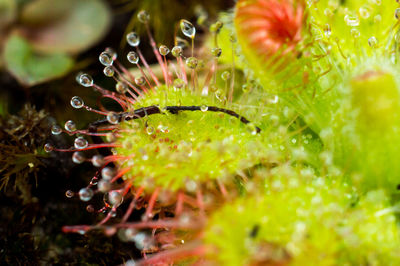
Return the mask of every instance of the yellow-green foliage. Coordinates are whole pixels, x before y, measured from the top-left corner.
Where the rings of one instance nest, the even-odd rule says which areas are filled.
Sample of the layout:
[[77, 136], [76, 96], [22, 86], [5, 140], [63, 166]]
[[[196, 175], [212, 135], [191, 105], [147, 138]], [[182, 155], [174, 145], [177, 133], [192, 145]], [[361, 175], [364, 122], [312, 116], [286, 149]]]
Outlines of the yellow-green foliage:
[[205, 233], [204, 242], [211, 246], [208, 259], [229, 265], [264, 265], [268, 263], [299, 265], [341, 265], [345, 264], [358, 265], [395, 265], [400, 263], [398, 230], [393, 212], [390, 208], [385, 194], [381, 191], [370, 192], [365, 198], [358, 202], [353, 192], [349, 188], [329, 179], [311, 177], [304, 171], [291, 169], [288, 165], [274, 169], [269, 174], [263, 173], [266, 178], [265, 191], [249, 197], [239, 199], [231, 205], [227, 205], [212, 215]]
[[133, 107], [137, 108], [154, 105], [165, 106], [202, 106], [203, 111], [185, 111], [174, 114], [167, 112], [150, 116], [134, 121], [127, 121], [121, 124], [121, 128], [125, 130], [117, 141], [123, 146], [116, 149], [119, 155], [133, 156], [133, 158], [121, 164], [120, 168], [131, 167], [131, 169], [124, 177], [138, 186], [145, 185], [148, 190], [156, 186], [172, 190], [184, 189], [188, 181], [203, 183], [219, 178], [223, 179], [255, 165], [269, 156], [266, 151], [267, 129], [263, 128], [262, 133], [257, 133], [254, 124], [244, 124], [237, 119], [226, 114], [207, 111], [208, 106], [223, 106], [215, 96], [200, 96], [187, 89], [180, 89], [161, 87], [140, 99]]

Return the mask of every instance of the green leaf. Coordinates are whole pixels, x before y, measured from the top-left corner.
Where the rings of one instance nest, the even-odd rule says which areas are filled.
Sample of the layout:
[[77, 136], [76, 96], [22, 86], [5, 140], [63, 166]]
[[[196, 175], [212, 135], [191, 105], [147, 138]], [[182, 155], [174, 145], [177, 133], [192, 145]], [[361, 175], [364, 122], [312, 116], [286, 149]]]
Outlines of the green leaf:
[[11, 34], [5, 44], [3, 55], [6, 67], [22, 84], [30, 86], [55, 78], [63, 75], [69, 71], [73, 64], [72, 58], [67, 55], [59, 53], [50, 55], [37, 54], [26, 40], [16, 34]]
[[[107, 33], [111, 19], [110, 10], [103, 0], [87, 0], [83, 1], [75, 0], [64, 0], [60, 3], [56, 2], [59, 8], [54, 8], [55, 2], [46, 0], [38, 0], [27, 6], [23, 13], [24, 22], [29, 22], [29, 24], [24, 24], [20, 29], [23, 34], [36, 50], [45, 53], [63, 52], [73, 54], [78, 53], [88, 48], [100, 40]], [[54, 14], [52, 13], [58, 13], [66, 8], [64, 2], [68, 3], [67, 10], [54, 21]], [[44, 24], [43, 17], [48, 18], [48, 22]], [[47, 12], [53, 15], [47, 16]], [[39, 27], [36, 23], [40, 23]]]

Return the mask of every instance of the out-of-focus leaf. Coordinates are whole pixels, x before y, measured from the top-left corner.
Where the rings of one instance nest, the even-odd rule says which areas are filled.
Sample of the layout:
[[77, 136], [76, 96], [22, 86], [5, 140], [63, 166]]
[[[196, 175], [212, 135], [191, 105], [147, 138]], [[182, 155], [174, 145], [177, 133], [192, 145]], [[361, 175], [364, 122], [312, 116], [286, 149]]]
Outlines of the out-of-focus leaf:
[[16, 4], [14, 0], [0, 0], [0, 33], [2, 29], [3, 29], [13, 21], [16, 15]]
[[[62, 17], [51, 23], [41, 27], [23, 26], [22, 31], [26, 37], [36, 50], [46, 53], [62, 52], [71, 53], [78, 53], [88, 48], [101, 39], [107, 31], [111, 18], [109, 9], [103, 0], [68, 0], [63, 2], [67, 2], [69, 6], [69, 11]], [[50, 5], [59, 2], [51, 1], [47, 1], [43, 0], [41, 4], [46, 2]], [[48, 12], [43, 12], [42, 16], [46, 17]], [[46, 7], [49, 11], [52, 7]], [[38, 12], [35, 16], [39, 16]]]
[[55, 78], [64, 75], [73, 66], [73, 60], [68, 55], [57, 53], [58, 54], [46, 55], [36, 53], [27, 41], [15, 33], [10, 35], [5, 44], [3, 56], [6, 67], [22, 84], [30, 86]]
[[60, 0], [56, 1], [52, 0], [37, 0], [29, 3], [23, 7], [20, 18], [21, 23], [26, 25], [36, 25], [34, 26], [40, 25], [49, 24], [54, 21], [61, 19], [69, 15], [69, 14], [73, 8], [71, 5], [70, 1]]

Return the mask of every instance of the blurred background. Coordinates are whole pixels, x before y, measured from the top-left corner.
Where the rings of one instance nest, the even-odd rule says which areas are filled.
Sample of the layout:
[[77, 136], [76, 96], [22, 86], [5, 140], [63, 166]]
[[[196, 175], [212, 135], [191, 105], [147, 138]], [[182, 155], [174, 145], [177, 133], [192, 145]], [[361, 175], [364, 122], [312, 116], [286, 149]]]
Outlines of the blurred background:
[[91, 208], [98, 209], [102, 203], [99, 198], [99, 206], [87, 206], [76, 198], [69, 199], [64, 195], [67, 190], [77, 191], [88, 183], [95, 171], [90, 164], [74, 165], [69, 153], [44, 153], [43, 146], [47, 141], [59, 147], [69, 147], [73, 141], [64, 134], [52, 137], [50, 129], [53, 124], [63, 125], [67, 120], [74, 120], [80, 129], [99, 117], [83, 110], [74, 110], [70, 105], [71, 96], [80, 95], [88, 106], [95, 106], [98, 95], [92, 89], [79, 86], [74, 79], [78, 72], [84, 71], [93, 76], [97, 83], [113, 90], [114, 83], [103, 75], [103, 67], [98, 61], [98, 55], [107, 47], [111, 47], [118, 53], [123, 64], [128, 66], [125, 56], [129, 48], [125, 43], [125, 34], [134, 30], [142, 36], [141, 48], [150, 64], [155, 61], [144, 33], [144, 26], [137, 21], [137, 13], [144, 9], [151, 15], [150, 26], [157, 43], [173, 47], [174, 27], [182, 17], [195, 23], [200, 33], [198, 41], [201, 46], [202, 25], [207, 25], [207, 21], [214, 21], [220, 11], [229, 11], [234, 5], [234, 0], [56, 0], [0, 0], [0, 262], [10, 265], [67, 264], [119, 264], [129, 259], [140, 257], [140, 253], [135, 248], [134, 244], [121, 241], [117, 235], [108, 238], [101, 232], [92, 232], [86, 235], [64, 234], [61, 230], [62, 225], [83, 224], [93, 224], [98, 218], [97, 212], [90, 212]]

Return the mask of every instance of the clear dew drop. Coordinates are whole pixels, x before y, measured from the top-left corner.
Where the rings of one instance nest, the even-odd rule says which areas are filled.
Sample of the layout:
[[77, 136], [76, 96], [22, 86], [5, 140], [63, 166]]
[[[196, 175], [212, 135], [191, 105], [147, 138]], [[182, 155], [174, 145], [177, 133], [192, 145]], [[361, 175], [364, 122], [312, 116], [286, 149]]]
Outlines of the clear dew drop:
[[69, 131], [67, 132], [72, 132], [76, 130], [76, 126], [75, 122], [71, 121], [73, 120], [68, 120], [65, 124], [64, 126], [65, 130]]
[[79, 109], [83, 107], [84, 105], [84, 103], [82, 99], [78, 96], [75, 96], [71, 98], [70, 103], [73, 108]]
[[208, 111], [208, 106], [206, 105], [201, 105], [200, 109], [203, 113], [204, 112]]
[[52, 151], [54, 148], [51, 144], [47, 143], [44, 145], [44, 151], [48, 153]]
[[214, 57], [220, 57], [222, 53], [222, 49], [218, 47], [215, 47], [211, 49], [211, 52]]
[[107, 47], [104, 52], [109, 53], [107, 54], [111, 55], [113, 61], [115, 61], [117, 59], [118, 55], [114, 49], [110, 47]]
[[108, 181], [112, 179], [113, 178], [115, 173], [113, 168], [109, 167], [106, 167], [102, 169], [101, 174], [103, 179]]
[[176, 46], [178, 46], [182, 48], [183, 49], [189, 46], [189, 44], [187, 40], [182, 38], [178, 36], [177, 36], [175, 40], [176, 44]]
[[138, 20], [142, 23], [148, 23], [149, 19], [150, 21], [150, 16], [145, 10], [141, 10], [138, 14], [137, 16]]
[[118, 191], [114, 191], [116, 190], [112, 191], [108, 194], [108, 199], [111, 204], [115, 206], [116, 204], [116, 206], [120, 205], [123, 201], [123, 197], [122, 194]]
[[99, 191], [104, 192], [108, 192], [111, 188], [111, 183], [107, 180], [103, 180], [103, 179], [99, 181], [97, 186], [98, 186]]
[[174, 57], [178, 57], [182, 56], [183, 52], [183, 51], [182, 47], [177, 45], [178, 46], [175, 46], [173, 47], [171, 52]]
[[350, 34], [351, 34], [353, 38], [357, 38], [360, 37], [360, 33], [361, 35], [360, 31], [354, 28], [352, 28], [350, 32]]
[[395, 11], [395, 18], [399, 20], [400, 18], [400, 8], [397, 8]]
[[179, 79], [175, 79], [173, 83], [173, 88], [174, 86], [175, 91], [181, 90], [185, 85], [185, 82], [181, 79], [177, 78]]
[[79, 193], [79, 196], [80, 200], [85, 201], [85, 202], [90, 200], [93, 197], [94, 193], [92, 189], [88, 188], [82, 188], [81, 190], [80, 188], [78, 195]]
[[162, 56], [166, 56], [168, 53], [169, 55], [170, 49], [165, 45], [161, 45], [159, 48], [159, 52]]
[[107, 115], [107, 121], [111, 124], [118, 124], [119, 122], [119, 118], [118, 114], [117, 114], [113, 112], [109, 112]]
[[83, 153], [81, 152], [74, 152], [72, 156], [72, 161], [77, 164], [80, 164], [84, 162], [86, 158], [85, 157]]
[[53, 125], [51, 129], [51, 133], [54, 135], [58, 135], [62, 133], [62, 129], [61, 127], [57, 125]]
[[104, 165], [105, 161], [103, 156], [98, 154], [93, 156], [91, 161], [92, 161], [93, 166], [98, 167], [100, 167]]
[[128, 44], [133, 47], [137, 47], [140, 43], [140, 39], [139, 35], [135, 32], [131, 32], [126, 35], [126, 39]]
[[152, 135], [155, 131], [154, 127], [152, 126], [147, 126], [146, 128], [146, 132], [148, 135]]
[[114, 76], [115, 73], [113, 68], [110, 66], [106, 66], [103, 70], [103, 72], [105, 76], [110, 77]]
[[229, 71], [225, 71], [221, 74], [221, 78], [225, 81], [226, 81], [231, 78], [229, 77], [231, 76]]
[[127, 58], [129, 62], [133, 64], [137, 64], [139, 61], [139, 57], [137, 53], [133, 51], [131, 51], [127, 54]]
[[223, 26], [223, 22], [219, 21], [218, 21], [214, 23], [210, 26], [210, 32], [213, 32], [218, 34], [222, 28]]
[[373, 36], [368, 39], [368, 43], [371, 48], [376, 48], [378, 45], [378, 39], [377, 41], [376, 37]]
[[88, 211], [86, 212], [93, 213], [94, 211], [95, 210], [93, 205], [87, 205], [86, 210]]
[[256, 126], [252, 123], [248, 123], [246, 126], [248, 131], [249, 131], [251, 135], [255, 135], [257, 134], [257, 130]]
[[136, 85], [140, 86], [144, 86], [146, 83], [146, 81], [144, 77], [142, 75], [141, 77], [135, 78], [135, 81]]
[[360, 22], [358, 16], [353, 16], [346, 14], [348, 15], [345, 15], [344, 19], [345, 23], [349, 26], [356, 27], [354, 26], [359, 26]]
[[107, 66], [111, 66], [113, 64], [113, 60], [114, 60], [112, 55], [109, 53], [105, 51], [103, 52], [99, 55], [99, 60], [101, 64], [107, 67]]
[[127, 84], [126, 86], [125, 83], [121, 82], [117, 82], [115, 86], [116, 91], [121, 94], [125, 94], [128, 90]]
[[328, 38], [330, 37], [332, 32], [331, 31], [331, 26], [328, 24], [327, 23], [324, 27], [324, 33], [327, 38]]
[[184, 19], [183, 19], [181, 20], [180, 21], [180, 27], [182, 32], [185, 36], [193, 39], [195, 37], [196, 31], [196, 30], [192, 23]]
[[74, 143], [74, 147], [77, 149], [84, 149], [88, 147], [88, 142], [85, 138], [81, 137], [79, 137], [75, 139]]
[[68, 198], [72, 198], [74, 196], [74, 192], [70, 190], [68, 190], [65, 192], [65, 196]]
[[78, 79], [77, 79], [79, 84], [85, 87], [89, 87], [93, 86], [94, 82], [92, 77], [88, 74], [84, 73], [79, 75]]
[[364, 19], [368, 19], [370, 16], [369, 10], [368, 9], [364, 7], [360, 7], [359, 9], [359, 13], [362, 18]]
[[186, 59], [186, 64], [189, 68], [194, 69], [197, 67], [198, 63], [198, 59], [194, 57], [190, 57]]

